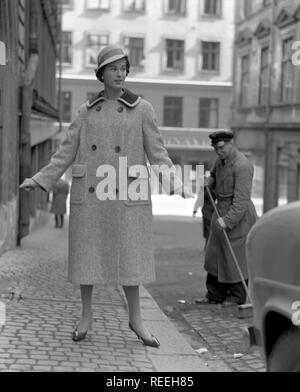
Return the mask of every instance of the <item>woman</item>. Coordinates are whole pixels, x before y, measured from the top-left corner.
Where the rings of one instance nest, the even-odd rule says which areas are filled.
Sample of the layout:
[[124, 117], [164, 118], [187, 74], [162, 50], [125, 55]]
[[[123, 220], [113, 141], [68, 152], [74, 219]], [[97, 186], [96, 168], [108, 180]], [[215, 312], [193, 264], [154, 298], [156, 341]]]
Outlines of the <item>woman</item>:
[[[80, 107], [78, 115], [69, 128], [66, 138], [52, 158], [50, 163], [32, 178], [24, 181], [20, 188], [30, 190], [39, 186], [48, 192], [68, 167], [72, 165], [72, 184], [70, 200], [69, 253], [69, 281], [81, 286], [82, 310], [82, 317], [72, 336], [74, 342], [84, 339], [92, 323], [92, 293], [94, 284], [106, 284], [123, 287], [128, 304], [129, 316], [129, 327], [145, 345], [156, 347], [160, 345], [158, 341], [146, 328], [141, 317], [139, 293], [139, 285], [151, 282], [155, 279], [153, 246], [152, 241], [152, 217], [151, 194], [148, 193], [146, 198], [124, 197], [124, 182], [128, 197], [130, 185], [136, 181], [140, 182], [139, 186], [145, 189], [145, 184], [149, 185], [148, 170], [146, 175], [137, 176], [130, 168], [134, 166], [147, 168], [145, 154], [152, 165], [167, 165], [170, 169], [174, 168], [165, 148], [157, 126], [155, 114], [151, 104], [124, 88], [124, 82], [130, 70], [129, 58], [118, 45], [109, 45], [99, 53], [96, 78], [104, 84], [104, 89], [93, 99]], [[170, 193], [180, 194], [185, 198], [193, 197], [192, 193], [184, 187], [176, 175]], [[116, 171], [114, 186], [106, 177], [107, 187], [103, 186], [104, 169], [112, 168]], [[124, 162], [129, 166], [124, 169]]]
[[67, 211], [66, 204], [69, 191], [69, 186], [68, 182], [62, 179], [60, 179], [56, 184], [53, 189], [52, 192], [52, 201], [51, 206], [50, 213], [54, 214], [55, 218], [55, 228], [63, 228], [64, 222], [64, 216]]

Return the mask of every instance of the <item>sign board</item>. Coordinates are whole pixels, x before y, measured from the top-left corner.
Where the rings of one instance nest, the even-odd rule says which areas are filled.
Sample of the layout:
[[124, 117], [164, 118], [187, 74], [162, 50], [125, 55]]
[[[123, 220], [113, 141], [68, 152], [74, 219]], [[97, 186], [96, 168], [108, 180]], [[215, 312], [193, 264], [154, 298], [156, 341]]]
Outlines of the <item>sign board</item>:
[[0, 41], [0, 65], [1, 65], [5, 66], [6, 64], [6, 47], [4, 43], [5, 42]]

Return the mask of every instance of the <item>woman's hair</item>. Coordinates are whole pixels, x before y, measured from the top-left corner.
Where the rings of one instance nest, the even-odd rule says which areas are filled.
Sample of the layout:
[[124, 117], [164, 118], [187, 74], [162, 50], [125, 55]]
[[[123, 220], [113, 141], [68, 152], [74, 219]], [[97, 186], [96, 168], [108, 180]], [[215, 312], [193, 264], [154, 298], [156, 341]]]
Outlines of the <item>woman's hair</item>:
[[[103, 75], [103, 74], [105, 67], [109, 65], [110, 64], [105, 65], [104, 67], [100, 68], [96, 75], [97, 79], [101, 82], [103, 83], [104, 82]], [[126, 62], [126, 77], [130, 72], [130, 63], [128, 57], [128, 56], [123, 57], [125, 58]]]

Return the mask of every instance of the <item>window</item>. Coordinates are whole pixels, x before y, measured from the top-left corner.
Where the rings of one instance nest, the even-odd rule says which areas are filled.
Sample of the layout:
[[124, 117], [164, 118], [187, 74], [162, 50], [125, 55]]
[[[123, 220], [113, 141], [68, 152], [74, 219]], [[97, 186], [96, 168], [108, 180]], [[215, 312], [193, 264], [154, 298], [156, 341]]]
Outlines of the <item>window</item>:
[[220, 63], [220, 43], [218, 42], [202, 42], [202, 52], [203, 60], [202, 69], [204, 70], [215, 71], [219, 71]]
[[72, 64], [72, 32], [63, 32], [62, 35], [62, 63], [68, 64]]
[[166, 13], [177, 14], [185, 14], [186, 12], [186, 0], [165, 0], [166, 2]]
[[180, 71], [184, 70], [184, 41], [180, 40], [175, 40], [167, 39], [166, 42], [166, 67], [167, 69], [176, 70], [180, 70]]
[[123, 0], [124, 4], [123, 2], [124, 11], [127, 12], [144, 12], [145, 10], [145, 0]]
[[199, 117], [199, 127], [202, 128], [216, 128], [218, 127], [219, 105], [219, 100], [214, 98], [200, 98]]
[[269, 76], [269, 68], [268, 63], [269, 51], [269, 47], [265, 47], [261, 49], [260, 74], [259, 87], [259, 104], [264, 106], [267, 102], [268, 96]]
[[109, 10], [110, 6], [110, 0], [87, 0], [87, 9], [92, 9], [90, 10], [96, 9], [105, 10]]
[[221, 0], [205, 0], [204, 5], [204, 14], [206, 15], [213, 16], [217, 16], [221, 15], [221, 9], [222, 3], [221, 5]]
[[62, 121], [65, 122], [71, 122], [71, 115], [72, 97], [72, 93], [70, 92], [62, 92]]
[[293, 37], [290, 37], [282, 41], [282, 61], [281, 68], [282, 66], [281, 85], [281, 96], [280, 98], [281, 102], [291, 102], [293, 99], [293, 91], [294, 67], [292, 63], [292, 51]]
[[249, 68], [250, 64], [249, 55], [246, 55], [241, 58], [241, 85], [240, 104], [242, 106], [247, 106], [248, 101], [247, 97], [249, 81]]
[[109, 36], [107, 35], [93, 34], [88, 34], [87, 38], [86, 59], [86, 66], [89, 67], [97, 67], [98, 60], [97, 60], [99, 52], [106, 46], [109, 44]]
[[164, 119], [163, 123], [165, 127], [166, 126], [182, 127], [182, 118], [183, 102], [183, 98], [181, 97], [165, 97], [164, 100]]
[[124, 45], [129, 56], [130, 65], [133, 67], [143, 67], [144, 53], [144, 39], [140, 38], [126, 37], [124, 40]]
[[244, 0], [243, 7], [244, 18], [246, 18], [252, 14], [252, 4], [253, 0]]

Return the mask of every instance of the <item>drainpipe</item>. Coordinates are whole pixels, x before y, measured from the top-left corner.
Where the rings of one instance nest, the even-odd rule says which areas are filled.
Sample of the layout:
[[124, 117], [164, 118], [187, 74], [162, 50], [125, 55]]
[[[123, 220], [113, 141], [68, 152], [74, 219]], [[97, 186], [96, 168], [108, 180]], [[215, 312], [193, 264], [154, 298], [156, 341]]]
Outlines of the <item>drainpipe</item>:
[[59, 133], [63, 132], [62, 131], [62, 95], [61, 97], [62, 91], [62, 50], [63, 30], [63, 23], [62, 25], [63, 17], [63, 0], [58, 0], [59, 14], [59, 44], [59, 54], [58, 52], [59, 60], [58, 58], [59, 66], [58, 87], [58, 100], [57, 105], [58, 103], [59, 119]]
[[[29, 57], [24, 76], [23, 85], [21, 89], [21, 107], [20, 138], [20, 184], [27, 178], [31, 178], [31, 140], [30, 129], [32, 106], [32, 102], [33, 84], [37, 73], [39, 61], [38, 47], [39, 15], [38, 10], [39, 4], [37, 0], [31, 0], [26, 3], [30, 7], [29, 46]], [[30, 214], [30, 200], [29, 193], [21, 189], [19, 200], [19, 219], [18, 242], [18, 246], [23, 237], [29, 234]]]
[[263, 211], [264, 213], [273, 207], [272, 199], [274, 193], [272, 189], [272, 179], [273, 175], [270, 175], [269, 170], [272, 164], [273, 156], [272, 150], [273, 146], [272, 139], [273, 141], [273, 135], [272, 131], [268, 126], [270, 122], [271, 115], [272, 99], [272, 89], [273, 69], [275, 50], [275, 20], [278, 0], [273, 0], [272, 5], [272, 14], [270, 34], [270, 40], [269, 63], [269, 76], [268, 91], [266, 109], [266, 117], [263, 126], [265, 137], [265, 162], [264, 185], [264, 200]]

